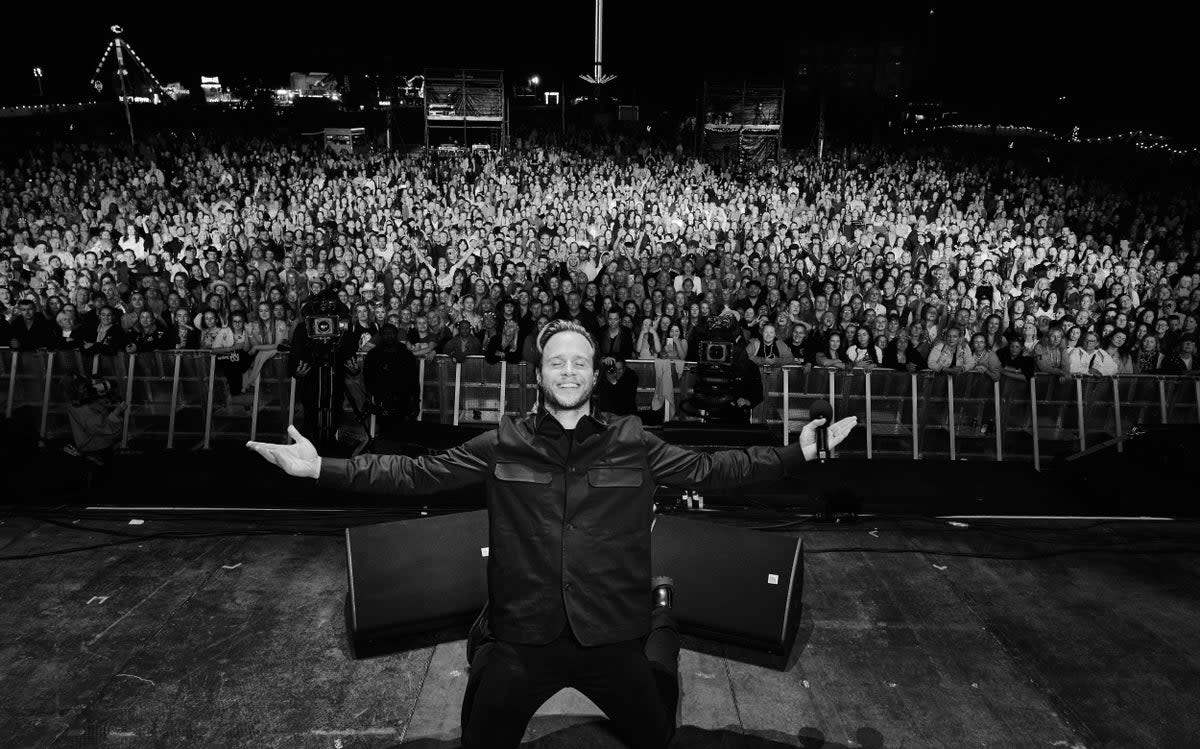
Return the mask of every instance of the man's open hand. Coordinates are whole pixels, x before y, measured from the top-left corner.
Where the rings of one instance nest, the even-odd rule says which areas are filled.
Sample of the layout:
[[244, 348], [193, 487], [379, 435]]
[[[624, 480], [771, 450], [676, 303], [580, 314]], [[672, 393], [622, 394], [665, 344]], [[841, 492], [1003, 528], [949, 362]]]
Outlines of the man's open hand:
[[321, 460], [314, 445], [299, 433], [293, 424], [288, 426], [288, 433], [295, 442], [290, 445], [284, 445], [251, 441], [246, 446], [261, 455], [270, 462], [278, 466], [291, 476], [313, 478], [319, 478]]
[[[800, 444], [806, 461], [814, 460], [817, 455], [817, 443], [816, 438], [817, 430], [826, 424], [825, 418], [818, 418], [809, 422], [803, 429], [800, 436]], [[857, 425], [857, 416], [849, 416], [838, 421], [828, 427], [828, 446], [831, 451], [848, 436]]]

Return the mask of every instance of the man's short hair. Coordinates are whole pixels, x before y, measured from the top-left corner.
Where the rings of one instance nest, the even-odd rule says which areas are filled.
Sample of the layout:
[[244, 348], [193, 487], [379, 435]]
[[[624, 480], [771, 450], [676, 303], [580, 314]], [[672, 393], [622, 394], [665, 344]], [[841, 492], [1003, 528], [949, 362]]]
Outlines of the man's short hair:
[[543, 351], [551, 337], [560, 333], [573, 332], [583, 336], [593, 350], [593, 367], [598, 369], [598, 347], [592, 335], [579, 323], [573, 320], [555, 319], [547, 323], [539, 332], [536, 339], [537, 367], [541, 368]]

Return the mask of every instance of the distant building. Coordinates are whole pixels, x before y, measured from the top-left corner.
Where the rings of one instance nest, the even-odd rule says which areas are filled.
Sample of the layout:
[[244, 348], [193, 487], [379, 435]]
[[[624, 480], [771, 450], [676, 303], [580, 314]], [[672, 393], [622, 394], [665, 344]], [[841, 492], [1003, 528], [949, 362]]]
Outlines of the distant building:
[[218, 76], [201, 76], [201, 88], [206, 103], [229, 103], [237, 100], [223, 87]]
[[172, 82], [164, 85], [164, 91], [168, 97], [174, 100], [180, 100], [190, 96], [190, 92], [181, 82]]

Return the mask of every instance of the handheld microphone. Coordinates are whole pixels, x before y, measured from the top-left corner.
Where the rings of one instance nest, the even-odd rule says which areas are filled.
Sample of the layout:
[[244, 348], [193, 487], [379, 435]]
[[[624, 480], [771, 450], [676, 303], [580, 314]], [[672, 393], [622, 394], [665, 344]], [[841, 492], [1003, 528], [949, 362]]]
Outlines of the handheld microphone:
[[816, 429], [817, 460], [823, 462], [830, 457], [828, 442], [828, 427], [833, 419], [833, 410], [831, 404], [825, 400], [817, 400], [809, 408], [810, 417], [814, 420], [823, 418], [826, 422]]

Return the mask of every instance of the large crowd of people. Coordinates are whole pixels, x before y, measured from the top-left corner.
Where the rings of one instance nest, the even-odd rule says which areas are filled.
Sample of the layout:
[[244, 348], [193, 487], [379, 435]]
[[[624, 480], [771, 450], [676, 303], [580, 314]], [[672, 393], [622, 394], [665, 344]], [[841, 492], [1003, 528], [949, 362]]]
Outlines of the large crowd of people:
[[804, 151], [754, 169], [723, 172], [675, 150], [620, 140], [553, 148], [528, 141], [502, 152], [333, 154], [312, 146], [267, 141], [219, 142], [190, 138], [154, 140], [135, 153], [118, 147], [70, 145], [31, 151], [0, 166], [0, 344], [17, 349], [78, 349], [89, 355], [169, 349], [210, 349], [220, 356], [233, 393], [251, 387], [263, 362], [291, 340], [307, 298], [332, 289], [351, 312], [350, 328], [361, 354], [378, 345], [383, 325], [417, 357], [482, 355], [492, 362], [533, 361], [535, 331], [553, 317], [576, 319], [595, 334], [605, 364], [637, 358], [679, 362], [696, 358], [696, 329], [709, 315], [734, 315], [748, 356], [757, 364], [973, 372], [1000, 377], [1195, 373], [1200, 299], [1200, 225], [1195, 196], [1158, 194], [1020, 170], [943, 152], [835, 151], [820, 159]]

